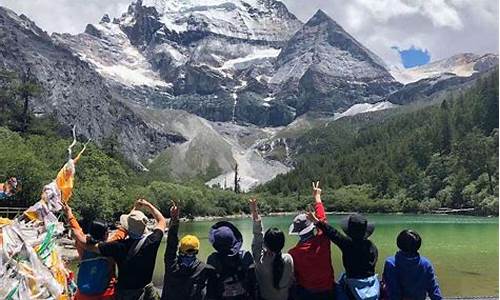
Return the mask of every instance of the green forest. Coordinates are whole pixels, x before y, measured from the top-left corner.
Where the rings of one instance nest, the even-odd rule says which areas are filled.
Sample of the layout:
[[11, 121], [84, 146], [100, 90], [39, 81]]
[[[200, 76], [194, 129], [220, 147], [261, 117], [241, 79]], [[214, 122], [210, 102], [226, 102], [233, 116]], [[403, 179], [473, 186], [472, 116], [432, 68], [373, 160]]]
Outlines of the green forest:
[[334, 122], [323, 128], [316, 128], [301, 137], [297, 143], [301, 147], [297, 156], [298, 163], [295, 170], [272, 181], [257, 190], [275, 195], [307, 194], [312, 180], [320, 180], [327, 189], [326, 201], [329, 210], [345, 211], [392, 212], [428, 212], [442, 207], [455, 208], [476, 208], [479, 214], [498, 214], [498, 71], [486, 78], [483, 78], [472, 88], [458, 95], [451, 96], [438, 104], [406, 113], [394, 114], [377, 123], [365, 122], [360, 129], [348, 122]]
[[[125, 159], [104, 141], [99, 147], [91, 143], [77, 166], [76, 185], [71, 205], [82, 218], [98, 218], [110, 220], [129, 210], [134, 200], [139, 197], [145, 197], [167, 214], [171, 199], [180, 202], [185, 217], [210, 215], [219, 216], [247, 212], [247, 199], [251, 196], [260, 197], [263, 212], [293, 211], [303, 209], [310, 201], [310, 182], [320, 180], [324, 193], [324, 200], [329, 211], [394, 212], [429, 212], [441, 207], [458, 208], [475, 207], [477, 213], [485, 215], [498, 214], [498, 73], [495, 73], [464, 93], [449, 98], [441, 103], [418, 110], [392, 114], [378, 121], [364, 122], [357, 125], [350, 122], [332, 122], [328, 126], [314, 129], [299, 138], [295, 170], [272, 181], [249, 194], [241, 194], [205, 187], [202, 179], [179, 182], [154, 177], [150, 174], [134, 170]], [[9, 203], [27, 205], [37, 201], [43, 186], [55, 178], [58, 171], [67, 160], [67, 147], [71, 142], [69, 129], [56, 123], [52, 116], [36, 117], [30, 113], [30, 99], [40, 91], [37, 85], [11, 74], [0, 73], [0, 181], [14, 175], [21, 181], [22, 189]]]

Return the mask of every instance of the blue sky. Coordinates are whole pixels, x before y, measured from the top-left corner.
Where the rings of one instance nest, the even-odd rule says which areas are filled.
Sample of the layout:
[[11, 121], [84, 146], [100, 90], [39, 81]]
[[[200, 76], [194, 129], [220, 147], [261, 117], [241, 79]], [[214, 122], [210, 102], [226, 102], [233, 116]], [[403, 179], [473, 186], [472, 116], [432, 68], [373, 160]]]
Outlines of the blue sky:
[[412, 46], [408, 49], [400, 49], [397, 47], [393, 47], [394, 50], [398, 52], [401, 58], [402, 65], [406, 68], [410, 68], [426, 64], [430, 61], [431, 57], [429, 51], [416, 48]]

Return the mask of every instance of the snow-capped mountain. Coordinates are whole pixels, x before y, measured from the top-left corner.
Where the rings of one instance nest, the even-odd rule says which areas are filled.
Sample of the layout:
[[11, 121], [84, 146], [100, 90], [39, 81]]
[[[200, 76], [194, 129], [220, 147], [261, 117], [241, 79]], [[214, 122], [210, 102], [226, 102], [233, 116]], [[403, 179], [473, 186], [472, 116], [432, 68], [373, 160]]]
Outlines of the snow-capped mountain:
[[[208, 184], [228, 185], [235, 163], [239, 164], [244, 188], [249, 188], [290, 170], [296, 137], [313, 127], [335, 119], [395, 107], [390, 103], [403, 104], [418, 100], [413, 95], [428, 97], [455, 84], [462, 86], [486, 70], [498, 64], [498, 56], [457, 59], [412, 70], [419, 76], [444, 75], [425, 79], [403, 86], [392, 77], [382, 60], [356, 40], [321, 10], [304, 25], [278, 0], [137, 0], [117, 19], [106, 15], [96, 24], [89, 24], [81, 35], [55, 34], [49, 36], [26, 17], [0, 7], [0, 68], [24, 74], [28, 68], [44, 90], [40, 96], [33, 99], [33, 110], [42, 115], [52, 114], [62, 123], [78, 125], [79, 133], [98, 142], [116, 135], [122, 152], [139, 166], [162, 170], [180, 178], [210, 173], [215, 177]], [[443, 70], [452, 70], [460, 76], [476, 71], [471, 77], [460, 77]]]
[[418, 81], [422, 79], [439, 77], [440, 75], [451, 74], [461, 77], [468, 77], [474, 74], [474, 73], [483, 72], [497, 65], [498, 65], [498, 55], [492, 54], [479, 55], [471, 53], [463, 53], [452, 56], [448, 58], [429, 63], [424, 65], [407, 69], [403, 69], [395, 67], [391, 69], [391, 74], [400, 82], [406, 84]]
[[364, 47], [322, 11], [318, 11], [306, 24], [302, 24], [281, 2], [274, 0], [171, 0], [138, 0], [130, 5], [126, 13], [114, 20], [105, 15], [99, 24], [88, 25], [84, 33], [76, 35], [54, 35], [54, 40], [75, 52], [83, 60], [92, 64], [101, 75], [108, 79], [108, 83], [117, 94], [127, 101], [155, 108], [166, 108], [186, 110], [212, 121], [229, 121], [255, 124], [261, 126], [279, 126], [288, 124], [300, 115], [314, 110], [332, 114], [339, 109], [343, 110], [356, 103], [379, 101], [400, 86], [390, 75], [381, 59]]
[[288, 42], [286, 46], [281, 50], [275, 65], [276, 71], [270, 81], [271, 85], [278, 85], [277, 94], [284, 98], [293, 98], [297, 103], [296, 108], [299, 115], [310, 110], [317, 110], [327, 112], [334, 112], [340, 109], [345, 109], [356, 103], [366, 102], [371, 103], [379, 101], [385, 96], [394, 91], [400, 86], [385, 68], [383, 61], [351, 36], [338, 24], [320, 9]]

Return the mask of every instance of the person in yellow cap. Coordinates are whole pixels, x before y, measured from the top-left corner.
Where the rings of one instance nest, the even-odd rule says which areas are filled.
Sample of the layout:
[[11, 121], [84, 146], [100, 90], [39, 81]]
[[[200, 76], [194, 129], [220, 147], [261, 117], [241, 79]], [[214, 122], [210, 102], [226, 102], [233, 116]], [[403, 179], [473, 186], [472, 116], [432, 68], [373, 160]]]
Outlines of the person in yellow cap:
[[179, 223], [179, 209], [174, 202], [169, 212], [171, 216], [167, 239], [166, 249], [164, 257], [165, 265], [165, 269], [164, 282], [161, 299], [164, 300], [200, 300], [204, 299], [208, 277], [213, 273], [211, 267], [200, 261], [197, 257], [200, 247], [200, 241], [195, 235], [186, 235], [179, 241], [178, 235]]

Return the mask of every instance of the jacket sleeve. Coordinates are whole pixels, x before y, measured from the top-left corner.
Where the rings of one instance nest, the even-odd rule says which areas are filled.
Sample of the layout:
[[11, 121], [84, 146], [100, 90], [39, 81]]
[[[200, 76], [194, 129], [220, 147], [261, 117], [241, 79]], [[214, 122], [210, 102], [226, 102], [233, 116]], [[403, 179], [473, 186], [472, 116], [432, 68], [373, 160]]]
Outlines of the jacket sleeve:
[[[83, 233], [82, 229], [76, 218], [72, 217], [69, 220], [69, 224], [71, 229], [73, 232], [78, 231]], [[81, 243], [77, 240], [75, 240], [75, 247], [77, 251], [79, 258], [81, 259], [83, 258], [84, 248], [85, 245]]]
[[122, 227], [119, 227], [108, 239], [108, 241], [113, 241], [125, 239], [128, 233], [127, 230]]
[[207, 259], [207, 269], [208, 273], [206, 294], [206, 300], [217, 300], [220, 298], [218, 294], [219, 294], [218, 278], [213, 261], [214, 259], [211, 254]]
[[179, 222], [177, 221], [173, 223], [172, 223], [169, 228], [168, 230], [166, 246], [165, 252], [164, 256], [165, 268], [170, 269], [173, 264], [175, 264], [177, 255], [177, 250], [179, 242], [178, 234]]
[[319, 203], [315, 203], [315, 214], [318, 219], [323, 222], [327, 222], [327, 219], [324, 206], [322, 202], [317, 202]]
[[253, 233], [252, 248], [252, 252], [253, 258], [256, 264], [260, 263], [261, 258], [262, 254], [263, 244], [263, 236], [262, 219], [258, 219], [260, 220], [254, 220], [253, 223]]
[[349, 238], [344, 235], [336, 229], [327, 223], [321, 221], [316, 224], [316, 227], [322, 231], [330, 240], [340, 248], [344, 248], [349, 241]]
[[443, 298], [442, 297], [439, 285], [432, 265], [429, 261], [427, 268], [427, 274], [428, 278], [427, 283], [427, 287], [426, 287], [428, 295], [431, 300], [440, 300]]
[[402, 298], [400, 287], [400, 283], [396, 271], [394, 264], [388, 259], [384, 263], [383, 278], [383, 282], [385, 286], [385, 290], [387, 294], [388, 300], [398, 300]]

